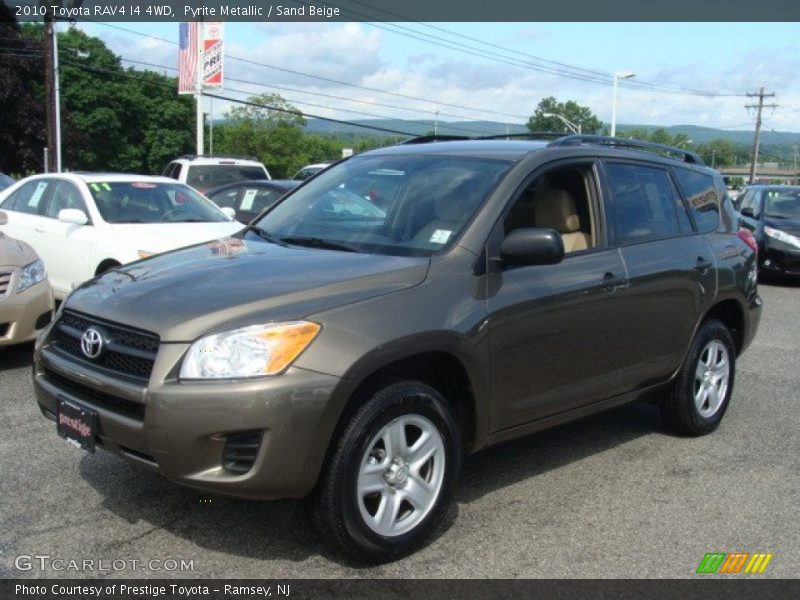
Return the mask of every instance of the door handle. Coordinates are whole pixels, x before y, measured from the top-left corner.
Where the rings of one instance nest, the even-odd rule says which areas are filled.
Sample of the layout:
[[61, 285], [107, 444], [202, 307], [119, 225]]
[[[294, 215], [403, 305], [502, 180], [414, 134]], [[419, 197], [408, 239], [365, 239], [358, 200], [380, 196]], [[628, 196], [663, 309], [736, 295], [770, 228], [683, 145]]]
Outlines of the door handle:
[[44, 226], [36, 226], [35, 225], [34, 230], [39, 233], [44, 233], [45, 231], [45, 230]]
[[613, 293], [618, 288], [626, 286], [626, 279], [617, 276], [611, 272], [606, 272], [603, 276], [601, 285], [600, 286], [601, 290], [606, 293]]
[[701, 256], [697, 257], [694, 268], [697, 271], [702, 272], [706, 271], [713, 266], [713, 262], [705, 259], [705, 258]]

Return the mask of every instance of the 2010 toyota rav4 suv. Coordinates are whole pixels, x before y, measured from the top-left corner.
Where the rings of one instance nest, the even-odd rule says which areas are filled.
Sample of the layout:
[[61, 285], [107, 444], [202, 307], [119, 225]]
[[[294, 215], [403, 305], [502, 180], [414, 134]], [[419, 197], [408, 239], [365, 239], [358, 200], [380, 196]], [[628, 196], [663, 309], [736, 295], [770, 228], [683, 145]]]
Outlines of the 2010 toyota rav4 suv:
[[[660, 398], [667, 424], [681, 434], [698, 435], [713, 431], [725, 414], [733, 390], [736, 359], [755, 335], [760, 313], [754, 240], [739, 229], [721, 177], [692, 154], [613, 139], [575, 136], [551, 141], [472, 140], [406, 144], [366, 153], [337, 164], [295, 190], [236, 236], [148, 258], [100, 275], [71, 293], [35, 350], [34, 384], [40, 408], [68, 441], [91, 450], [97, 445], [196, 489], [248, 498], [312, 497], [316, 524], [326, 538], [361, 560], [388, 561], [422, 544], [442, 517], [456, 485], [462, 456], [494, 444], [630, 401], [645, 394]], [[344, 199], [359, 196], [369, 178], [383, 191], [383, 210], [351, 212]], [[676, 151], [678, 159], [658, 154]]]

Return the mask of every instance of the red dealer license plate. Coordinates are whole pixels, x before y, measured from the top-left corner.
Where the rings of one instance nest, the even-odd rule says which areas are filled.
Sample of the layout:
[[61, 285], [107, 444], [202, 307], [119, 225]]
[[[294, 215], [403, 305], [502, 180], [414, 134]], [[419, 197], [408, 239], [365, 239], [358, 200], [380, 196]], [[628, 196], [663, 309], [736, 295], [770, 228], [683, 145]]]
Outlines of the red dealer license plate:
[[58, 434], [75, 446], [94, 453], [95, 447], [95, 437], [97, 429], [98, 413], [92, 409], [86, 407], [67, 399], [58, 397], [57, 430]]

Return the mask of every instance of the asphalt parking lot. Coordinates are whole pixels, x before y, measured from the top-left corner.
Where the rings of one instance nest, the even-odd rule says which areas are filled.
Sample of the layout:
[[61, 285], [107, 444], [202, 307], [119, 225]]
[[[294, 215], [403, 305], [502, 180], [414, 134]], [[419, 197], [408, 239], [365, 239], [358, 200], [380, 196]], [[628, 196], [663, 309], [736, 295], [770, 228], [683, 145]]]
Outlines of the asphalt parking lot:
[[[30, 384], [31, 345], [0, 351], [0, 577], [45, 577], [62, 576], [143, 577], [362, 578], [385, 577], [462, 578], [470, 577], [531, 578], [692, 577], [705, 552], [770, 552], [775, 555], [762, 577], [796, 577], [800, 566], [800, 361], [800, 283], [782, 282], [760, 286], [765, 305], [759, 336], [746, 354], [740, 358], [732, 404], [718, 432], [699, 439], [676, 438], [663, 431], [656, 406], [639, 403], [479, 453], [466, 461], [455, 507], [440, 535], [428, 547], [396, 563], [377, 567], [353, 567], [318, 541], [299, 502], [258, 503], [211, 498], [169, 483], [102, 450], [92, 456], [70, 446], [56, 435], [54, 424], [40, 416]], [[42, 555], [69, 560], [127, 561], [124, 569], [95, 572], [17, 570], [18, 556]], [[153, 560], [193, 560], [192, 571], [174, 572], [141, 569], [141, 563]]]

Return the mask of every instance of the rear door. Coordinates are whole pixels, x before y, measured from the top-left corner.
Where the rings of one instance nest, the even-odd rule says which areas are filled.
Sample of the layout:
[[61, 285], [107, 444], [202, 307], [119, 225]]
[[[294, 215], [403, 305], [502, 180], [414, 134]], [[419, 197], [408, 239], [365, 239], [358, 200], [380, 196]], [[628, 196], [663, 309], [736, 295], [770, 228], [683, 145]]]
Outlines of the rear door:
[[629, 283], [629, 303], [626, 316], [616, 333], [626, 348], [625, 353], [629, 361], [625, 369], [625, 391], [636, 390], [664, 380], [679, 366], [703, 306], [716, 294], [716, 272], [712, 250], [702, 234], [697, 233], [669, 169], [653, 163], [625, 162], [608, 160], [603, 163], [603, 172], [608, 191], [605, 204], [605, 211], [611, 245], [619, 248], [627, 271]]
[[54, 185], [54, 180], [49, 178], [39, 178], [27, 182], [5, 199], [0, 209], [6, 211], [8, 216], [8, 222], [4, 227], [5, 234], [29, 243], [44, 261], [49, 270], [50, 261], [48, 259], [49, 249], [43, 235], [45, 231], [46, 218], [44, 215], [47, 204], [47, 199]]

